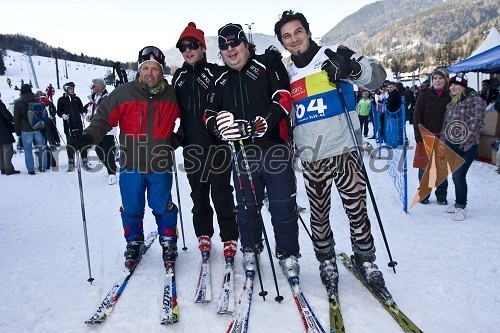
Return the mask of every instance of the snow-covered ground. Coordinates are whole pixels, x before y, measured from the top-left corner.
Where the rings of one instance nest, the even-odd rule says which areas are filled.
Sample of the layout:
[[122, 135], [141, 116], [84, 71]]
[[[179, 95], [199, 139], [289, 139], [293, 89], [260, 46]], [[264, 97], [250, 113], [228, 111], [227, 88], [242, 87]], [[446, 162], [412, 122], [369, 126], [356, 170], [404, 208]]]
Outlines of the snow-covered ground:
[[[109, 186], [103, 171], [83, 172], [83, 186], [93, 282], [89, 285], [77, 173], [66, 173], [67, 159], [64, 151], [60, 156], [60, 171], [51, 171], [33, 176], [27, 175], [23, 155], [14, 155], [13, 162], [20, 175], [0, 176], [0, 282], [0, 332], [225, 332], [231, 319], [229, 315], [216, 315], [216, 301], [221, 287], [224, 262], [221, 243], [214, 237], [212, 257], [212, 274], [213, 302], [197, 305], [193, 301], [200, 260], [190, 216], [191, 202], [186, 175], [179, 171], [179, 178], [187, 252], [180, 251], [176, 267], [180, 322], [167, 328], [159, 324], [162, 300], [163, 266], [159, 244], [155, 242], [140, 264], [108, 321], [99, 326], [90, 326], [84, 323], [93, 313], [122, 271], [125, 244], [119, 210], [120, 198], [118, 185]], [[371, 203], [369, 210], [377, 248], [378, 264], [384, 274], [388, 286], [400, 308], [425, 332], [451, 333], [466, 332], [496, 333], [500, 324], [500, 284], [499, 271], [500, 245], [500, 225], [497, 211], [500, 185], [500, 179], [495, 166], [474, 161], [468, 174], [469, 198], [466, 221], [456, 223], [432, 197], [430, 205], [418, 205], [407, 215], [402, 210], [398, 195], [387, 172], [376, 172], [383, 168], [385, 161], [371, 160], [365, 154], [365, 160], [393, 257], [398, 262], [396, 275], [387, 265], [389, 261]], [[275, 291], [268, 258], [264, 253], [261, 258], [264, 287], [270, 294], [265, 302], [258, 295], [260, 288], [256, 282], [249, 323], [249, 332], [304, 332], [303, 326], [286, 281], [278, 271], [279, 289], [285, 300], [280, 304], [274, 301]], [[347, 333], [394, 333], [402, 331], [391, 317], [344, 267], [340, 264], [340, 301]], [[318, 265], [306, 232], [300, 227], [302, 289], [324, 328], [328, 327], [328, 301], [318, 273]], [[68, 80], [61, 75], [61, 85], [68, 81], [76, 82], [76, 92], [85, 102], [91, 78], [104, 76], [108, 68], [68, 62]], [[16, 86], [20, 79], [29, 82], [26, 64], [20, 69], [20, 55], [9, 51], [6, 58], [7, 74], [0, 78], [0, 92], [6, 105], [18, 96], [18, 92], [8, 88], [5, 78], [10, 77]], [[334, 190], [331, 217], [338, 252], [350, 253], [349, 227], [338, 197]], [[34, 57], [34, 65], [42, 91], [51, 82], [55, 87], [55, 67], [53, 59]], [[238, 297], [244, 278], [241, 265], [241, 253], [236, 256], [236, 291]], [[297, 172], [299, 205], [309, 207], [301, 175]], [[410, 167], [408, 174], [410, 199], [417, 189], [417, 172]], [[148, 208], [144, 225], [147, 232], [157, 228]], [[273, 233], [268, 212], [263, 212], [271, 242]], [[454, 187], [450, 177], [449, 202], [454, 201]], [[308, 210], [301, 214], [306, 222], [310, 219]], [[177, 150], [177, 162], [182, 163], [181, 151]], [[413, 141], [413, 129], [408, 127], [409, 138]], [[56, 99], [62, 95], [62, 90], [56, 90]], [[60, 60], [59, 69], [64, 71], [64, 62]], [[413, 160], [413, 150], [409, 151], [409, 160]]]

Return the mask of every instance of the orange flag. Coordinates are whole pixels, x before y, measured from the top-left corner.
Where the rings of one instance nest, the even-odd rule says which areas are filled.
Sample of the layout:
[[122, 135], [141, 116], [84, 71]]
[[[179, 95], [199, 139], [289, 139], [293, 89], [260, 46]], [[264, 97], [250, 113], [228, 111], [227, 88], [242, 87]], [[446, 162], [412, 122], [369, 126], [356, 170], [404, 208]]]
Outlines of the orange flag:
[[464, 163], [464, 159], [462, 158], [451, 149], [442, 141], [434, 135], [419, 123], [419, 128], [421, 132], [424, 144], [429, 160], [423, 176], [420, 182], [417, 190], [410, 205], [410, 210], [425, 197], [428, 195], [450, 175]]

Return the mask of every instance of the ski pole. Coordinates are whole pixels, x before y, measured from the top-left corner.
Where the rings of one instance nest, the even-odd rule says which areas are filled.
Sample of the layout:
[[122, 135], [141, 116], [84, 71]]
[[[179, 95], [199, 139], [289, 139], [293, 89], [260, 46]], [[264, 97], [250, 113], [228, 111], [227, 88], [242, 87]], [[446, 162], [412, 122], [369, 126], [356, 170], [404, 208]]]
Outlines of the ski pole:
[[[233, 156], [234, 165], [239, 185], [239, 187], [242, 197], [242, 202], [247, 218], [247, 222], [251, 241], [253, 245], [253, 251], [255, 252], [255, 247], [256, 243], [252, 231], [251, 221], [246, 199], [246, 196], [244, 190], [243, 183], [241, 179], [241, 174], [238, 163], [238, 159], [236, 149], [233, 141], [229, 141], [229, 145], [230, 145]], [[265, 296], [267, 296], [268, 292], [264, 290], [259, 261], [259, 257], [258, 253], [255, 253], [257, 274], [258, 275], [261, 291], [259, 294], [265, 301]]]
[[277, 295], [275, 298], [275, 301], [280, 302], [283, 300], [283, 296], [280, 295], [277, 280], [275, 269], [272, 256], [268, 238], [266, 230], [260, 208], [259, 208], [254, 184], [247, 157], [243, 142], [242, 140], [239, 140], [240, 148], [242, 154], [245, 167], [249, 181], [255, 204], [255, 205], [263, 233], [270, 262]]
[[85, 207], [84, 202], [83, 189], [81, 171], [81, 162], [80, 153], [79, 149], [76, 153], [77, 165], [77, 169], [79, 184], [80, 196], [81, 206], [83, 225], [84, 235], [86, 250], [88, 268], [89, 274], [89, 278], [87, 281], [91, 283], [94, 279], [93, 277], [92, 279], [91, 268], [89, 250], [87, 230], [86, 222]]
[[173, 168], [176, 185], [176, 189], [178, 204], [179, 214], [181, 225], [181, 230], [183, 243], [183, 247], [182, 250], [186, 252], [187, 248], [185, 244], [185, 240], [183, 222], [182, 212], [180, 195], [178, 179], [177, 167], [176, 164], [175, 151], [172, 151], [173, 161]]
[[[370, 197], [377, 219], [385, 245], [390, 261], [388, 264], [388, 266], [393, 268], [394, 273], [396, 273], [395, 267], [397, 264], [397, 262], [393, 260], [383, 226], [379, 212], [365, 166], [362, 158], [362, 154], [359, 143], [354, 132], [354, 127], [351, 120], [348, 109], [342, 89], [340, 83], [335, 85], [340, 98], [341, 103], [343, 107], [347, 122], [349, 127], [351, 138], [353, 141], [356, 148], [358, 162], [360, 166], [362, 174], [365, 177], [366, 185], [368, 189]], [[332, 50], [326, 48], [325, 54], [330, 57], [334, 55]]]

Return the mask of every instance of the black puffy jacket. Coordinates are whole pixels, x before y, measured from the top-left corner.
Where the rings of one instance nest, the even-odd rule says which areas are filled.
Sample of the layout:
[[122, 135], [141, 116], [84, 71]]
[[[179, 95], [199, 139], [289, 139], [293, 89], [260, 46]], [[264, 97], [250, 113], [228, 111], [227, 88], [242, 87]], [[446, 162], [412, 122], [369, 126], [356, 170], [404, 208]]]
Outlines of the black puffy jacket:
[[285, 68], [279, 57], [269, 54], [251, 56], [244, 67], [239, 72], [225, 66], [222, 72], [217, 76], [210, 90], [207, 108], [205, 112], [205, 121], [207, 128], [213, 135], [217, 136], [216, 121], [216, 116], [219, 111], [228, 111], [234, 114], [234, 119], [244, 119], [252, 122], [257, 115], [265, 118], [268, 124], [268, 129], [263, 137], [245, 140], [245, 144], [251, 141], [261, 148], [266, 149], [276, 144], [280, 144], [289, 141], [287, 117], [291, 109], [292, 103], [289, 79]]

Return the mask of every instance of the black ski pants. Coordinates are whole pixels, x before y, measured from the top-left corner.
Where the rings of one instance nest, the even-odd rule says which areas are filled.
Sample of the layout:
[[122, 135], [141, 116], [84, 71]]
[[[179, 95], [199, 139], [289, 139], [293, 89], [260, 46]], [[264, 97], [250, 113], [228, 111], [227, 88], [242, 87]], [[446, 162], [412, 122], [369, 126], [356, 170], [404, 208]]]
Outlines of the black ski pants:
[[207, 148], [196, 145], [185, 146], [183, 151], [184, 161], [184, 166], [191, 189], [191, 196], [193, 204], [192, 210], [195, 233], [197, 237], [204, 235], [212, 237], [214, 233], [213, 218], [213, 210], [210, 201], [210, 195], [217, 215], [217, 219], [220, 231], [220, 236], [222, 241], [237, 240], [239, 235], [235, 217], [235, 208], [233, 196], [233, 188], [230, 183], [231, 173], [231, 153], [229, 147], [224, 145], [214, 146]]

